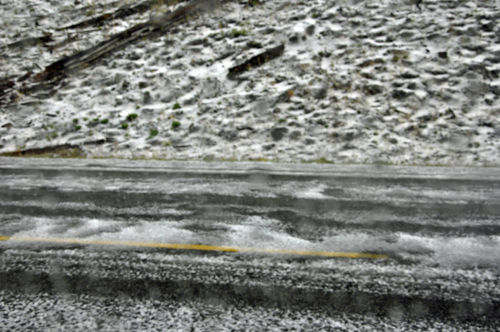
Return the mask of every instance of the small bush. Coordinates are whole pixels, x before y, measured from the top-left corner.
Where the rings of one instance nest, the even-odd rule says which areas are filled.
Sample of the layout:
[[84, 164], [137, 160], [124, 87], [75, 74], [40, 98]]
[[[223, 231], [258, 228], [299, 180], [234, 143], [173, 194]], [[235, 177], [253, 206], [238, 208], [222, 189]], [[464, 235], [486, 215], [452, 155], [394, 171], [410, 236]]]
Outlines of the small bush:
[[73, 118], [73, 123], [76, 123], [74, 124], [78, 123], [79, 120], [75, 118], [74, 120]]
[[127, 129], [128, 128], [128, 124], [126, 123], [122, 123], [121, 128], [122, 129]]
[[181, 123], [177, 121], [173, 121], [172, 126], [173, 130], [174, 129], [180, 126], [181, 124]]
[[279, 121], [281, 123], [286, 122], [286, 119], [280, 118]]
[[101, 124], [106, 124], [110, 121], [107, 119], [108, 118], [101, 120]]
[[152, 138], [158, 135], [158, 129], [152, 129], [151, 131], [150, 129], [150, 134], [149, 138]]
[[80, 125], [76, 125], [75, 128], [76, 132], [77, 131], [81, 129], [81, 126]]
[[132, 114], [127, 115], [126, 119], [129, 121], [131, 121], [135, 120], [138, 116], [138, 115], [134, 113], [130, 113]]
[[246, 36], [248, 34], [246, 30], [244, 29], [239, 30], [233, 29], [232, 32], [233, 37], [236, 38], [242, 36]]
[[182, 108], [181, 107], [179, 103], [175, 103], [173, 106], [172, 110], [173, 109], [174, 110]]

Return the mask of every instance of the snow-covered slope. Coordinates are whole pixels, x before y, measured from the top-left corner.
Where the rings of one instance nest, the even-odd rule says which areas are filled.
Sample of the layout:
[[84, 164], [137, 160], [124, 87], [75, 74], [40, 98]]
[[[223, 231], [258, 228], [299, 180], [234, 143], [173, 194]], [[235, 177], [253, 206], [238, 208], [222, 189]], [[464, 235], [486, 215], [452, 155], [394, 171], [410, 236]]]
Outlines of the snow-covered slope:
[[[410, 2], [384, 0], [370, 1], [300, 0], [231, 1], [212, 11], [198, 15], [157, 37], [139, 41], [68, 77], [53, 96], [42, 92], [29, 95], [15, 94], [11, 103], [0, 107], [0, 153], [66, 144], [79, 145], [88, 156], [106, 156], [214, 160], [274, 160], [294, 162], [327, 160], [337, 163], [371, 163], [477, 165], [500, 165], [500, 37], [500, 3], [494, 0], [458, 1], [424, 0], [420, 10]], [[91, 47], [115, 34], [186, 3], [159, 6], [148, 12], [111, 21], [101, 27], [57, 30], [88, 18], [114, 10], [132, 1], [60, 1], [37, 0], [15, 1], [0, 0], [2, 27], [0, 34], [0, 77], [12, 80], [30, 71], [37, 72], [66, 55]], [[280, 44], [285, 47], [282, 55], [236, 76], [228, 77], [229, 68], [243, 63], [252, 57]], [[52, 48], [41, 45], [14, 47], [8, 45], [24, 38], [40, 37], [51, 32]]]

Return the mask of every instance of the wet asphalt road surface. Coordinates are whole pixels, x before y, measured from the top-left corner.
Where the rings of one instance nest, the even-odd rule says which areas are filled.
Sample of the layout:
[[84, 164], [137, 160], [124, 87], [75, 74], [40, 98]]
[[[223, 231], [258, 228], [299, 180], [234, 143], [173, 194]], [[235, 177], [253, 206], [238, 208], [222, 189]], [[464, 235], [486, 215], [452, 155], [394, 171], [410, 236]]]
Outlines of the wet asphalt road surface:
[[[9, 237], [0, 242], [0, 330], [143, 331], [427, 331], [498, 331], [500, 324], [500, 169], [392, 167], [387, 166], [287, 165], [260, 163], [214, 163], [107, 160], [63, 160], [0, 158], [0, 236]], [[388, 255], [388, 259], [356, 259], [280, 254], [165, 249], [152, 247], [25, 241], [21, 237], [196, 244], [235, 247], [338, 252], [359, 252]]]

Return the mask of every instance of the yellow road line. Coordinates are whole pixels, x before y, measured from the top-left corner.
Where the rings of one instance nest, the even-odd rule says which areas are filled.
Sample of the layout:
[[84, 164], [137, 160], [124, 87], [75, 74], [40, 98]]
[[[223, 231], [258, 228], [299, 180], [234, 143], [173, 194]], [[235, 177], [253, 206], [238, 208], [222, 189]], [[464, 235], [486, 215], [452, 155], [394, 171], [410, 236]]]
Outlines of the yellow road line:
[[9, 240], [16, 241], [42, 242], [57, 243], [83, 244], [106, 245], [128, 246], [161, 248], [209, 251], [238, 252], [246, 252], [265, 253], [282, 254], [311, 256], [334, 257], [356, 258], [387, 259], [387, 255], [364, 253], [340, 252], [317, 251], [301, 250], [274, 249], [268, 248], [255, 248], [216, 246], [209, 245], [191, 244], [160, 243], [110, 240], [76, 239], [78, 238], [49, 238], [27, 237], [16, 237], [0, 236], [0, 241], [5, 241]]

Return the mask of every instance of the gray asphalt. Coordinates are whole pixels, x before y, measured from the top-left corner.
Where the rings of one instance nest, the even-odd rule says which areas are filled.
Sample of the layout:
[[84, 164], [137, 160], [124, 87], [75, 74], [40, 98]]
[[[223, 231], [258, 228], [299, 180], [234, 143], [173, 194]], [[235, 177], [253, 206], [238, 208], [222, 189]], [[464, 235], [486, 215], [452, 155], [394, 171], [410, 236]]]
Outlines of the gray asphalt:
[[[0, 330], [86, 330], [121, 331], [125, 330], [226, 331], [308, 331], [426, 331], [430, 330], [469, 331], [497, 331], [500, 325], [500, 168], [466, 168], [247, 163], [204, 163], [175, 161], [77, 160], [0, 158], [0, 236], [12, 237], [7, 241], [0, 241]], [[388, 255], [388, 259], [353, 259], [277, 254], [184, 250], [89, 244], [44, 243], [15, 240], [20, 237], [65, 238], [215, 245], [219, 246], [374, 253]]]

